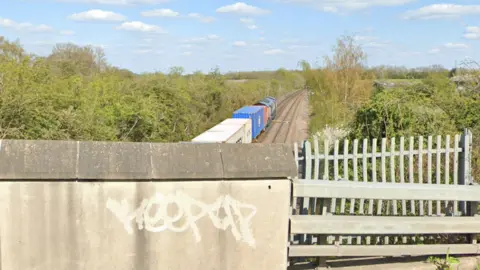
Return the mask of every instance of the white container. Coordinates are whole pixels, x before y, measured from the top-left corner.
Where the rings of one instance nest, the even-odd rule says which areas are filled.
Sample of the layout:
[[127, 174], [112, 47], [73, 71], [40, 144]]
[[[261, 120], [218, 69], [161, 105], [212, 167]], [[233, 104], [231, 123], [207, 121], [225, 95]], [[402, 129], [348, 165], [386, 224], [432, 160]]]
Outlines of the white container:
[[252, 122], [250, 118], [244, 118], [246, 119], [238, 118], [228, 118], [223, 121], [214, 127], [215, 128], [220, 128], [226, 126], [242, 126], [244, 131], [244, 138], [243, 143], [251, 143], [252, 141]]
[[199, 143], [244, 143], [244, 130], [243, 126], [233, 125], [231, 126], [226, 126], [218, 127], [216, 126], [209, 130], [192, 139], [192, 142]]

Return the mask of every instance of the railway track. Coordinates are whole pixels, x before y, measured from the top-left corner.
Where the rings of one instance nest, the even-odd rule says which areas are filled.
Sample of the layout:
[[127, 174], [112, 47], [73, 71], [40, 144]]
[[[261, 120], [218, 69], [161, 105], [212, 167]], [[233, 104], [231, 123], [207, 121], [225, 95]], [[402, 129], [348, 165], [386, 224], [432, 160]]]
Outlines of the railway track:
[[297, 120], [299, 113], [303, 97], [304, 99], [305, 90], [301, 90], [290, 94], [281, 101], [278, 106], [277, 111], [277, 115], [276, 120], [272, 121], [272, 125], [266, 133], [262, 134], [258, 140], [259, 143], [281, 143], [292, 142], [296, 140], [292, 137], [296, 131], [294, 125]]

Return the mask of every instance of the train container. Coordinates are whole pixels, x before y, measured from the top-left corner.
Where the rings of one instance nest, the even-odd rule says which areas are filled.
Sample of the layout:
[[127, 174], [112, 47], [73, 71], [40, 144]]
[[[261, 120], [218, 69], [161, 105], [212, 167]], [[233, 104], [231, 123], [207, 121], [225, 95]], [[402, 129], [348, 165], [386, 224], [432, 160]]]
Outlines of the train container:
[[243, 126], [244, 132], [244, 139], [243, 143], [251, 143], [252, 141], [252, 122], [250, 118], [246, 119], [238, 118], [227, 118], [216, 126], [223, 126], [238, 125]]
[[267, 99], [265, 99], [256, 103], [255, 106], [260, 105], [265, 106], [268, 108], [267, 112], [268, 116], [265, 122], [267, 127], [270, 126], [271, 122], [274, 118], [274, 114], [275, 110], [274, 104], [271, 100]]
[[232, 118], [238, 118], [251, 119], [252, 123], [252, 141], [257, 138], [265, 127], [264, 116], [264, 110], [262, 107], [258, 106], [244, 106], [233, 113]]
[[244, 127], [237, 125], [237, 126], [234, 125], [230, 126], [218, 127], [216, 126], [201, 134], [193, 139], [192, 138], [192, 142], [197, 143], [244, 143]]
[[268, 121], [270, 117], [269, 113], [270, 113], [269, 107], [265, 105], [260, 105], [254, 104], [256, 105], [252, 105], [255, 106], [262, 107], [263, 111], [263, 114], [265, 126], [266, 128], [268, 125]]

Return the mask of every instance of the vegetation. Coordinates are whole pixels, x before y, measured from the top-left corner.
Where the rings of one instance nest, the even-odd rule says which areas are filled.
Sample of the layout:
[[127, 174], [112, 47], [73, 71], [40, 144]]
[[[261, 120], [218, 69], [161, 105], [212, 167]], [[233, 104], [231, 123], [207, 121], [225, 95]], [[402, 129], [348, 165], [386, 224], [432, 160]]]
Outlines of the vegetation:
[[[222, 74], [216, 69], [206, 74], [199, 72], [186, 75], [181, 67], [172, 68], [168, 74], [158, 73], [138, 74], [109, 65], [103, 51], [98, 48], [77, 46], [73, 44], [58, 44], [46, 58], [27, 53], [18, 42], [10, 42], [0, 36], [0, 138], [25, 139], [42, 139], [175, 142], [188, 140], [232, 114], [233, 109], [249, 104], [267, 95], [280, 96], [296, 89], [307, 88], [310, 94], [310, 134], [315, 135], [329, 133], [328, 138], [348, 137], [379, 138], [383, 137], [449, 134], [461, 132], [469, 127], [474, 133], [474, 165], [480, 164], [480, 144], [475, 136], [480, 130], [480, 93], [477, 88], [478, 80], [474, 79], [463, 85], [465, 90], [459, 91], [452, 78], [467, 73], [475, 75], [480, 69], [478, 63], [470, 62], [463, 68], [450, 71], [438, 65], [423, 68], [409, 69], [401, 67], [366, 67], [367, 55], [351, 36], [343, 36], [336, 41], [332, 55], [324, 57], [322, 66], [314, 67], [306, 61], [300, 61], [301, 71], [291, 71], [282, 69], [272, 72], [242, 72]], [[374, 83], [380, 80], [399, 83], [390, 88]]]
[[[477, 168], [480, 163], [480, 107], [480, 91], [478, 91], [480, 65], [472, 61], [463, 63], [461, 68], [450, 71], [438, 65], [423, 68], [409, 69], [401, 67], [388, 67], [384, 66], [369, 68], [365, 66], [366, 55], [350, 36], [340, 38], [334, 48], [332, 57], [325, 57], [324, 65], [314, 69], [308, 62], [302, 60], [301, 64], [307, 87], [311, 93], [310, 104], [311, 115], [310, 122], [310, 134], [329, 140], [343, 138], [377, 138], [379, 143], [383, 137], [443, 135], [461, 133], [467, 128], [472, 130], [474, 137], [473, 159], [474, 179], [480, 179], [480, 172]], [[464, 90], [459, 90], [452, 77], [460, 75], [469, 79], [463, 84]], [[385, 87], [375, 82], [379, 80], [396, 83], [391, 87]]]
[[9, 139], [41, 139], [127, 141], [146, 141], [169, 142], [188, 140], [231, 115], [232, 110], [254, 102], [266, 95], [279, 96], [304, 86], [302, 76], [281, 69], [275, 72], [270, 72], [266, 78], [259, 78], [241, 83], [227, 83], [228, 76], [221, 75], [218, 70], [213, 70], [207, 74], [197, 73], [185, 76], [181, 67], [172, 68], [169, 74], [155, 73], [138, 75], [126, 70], [116, 68], [109, 65], [102, 50], [98, 48], [77, 46], [73, 44], [58, 44], [48, 57], [40, 57], [26, 53], [18, 42], [11, 42], [0, 36], [0, 138]]
[[434, 257], [432, 256], [428, 257], [427, 262], [433, 263], [437, 268], [439, 270], [448, 270], [453, 269], [453, 265], [456, 264], [460, 263], [460, 261], [455, 257], [449, 255], [449, 251], [448, 249], [445, 259], [443, 259], [438, 257]]

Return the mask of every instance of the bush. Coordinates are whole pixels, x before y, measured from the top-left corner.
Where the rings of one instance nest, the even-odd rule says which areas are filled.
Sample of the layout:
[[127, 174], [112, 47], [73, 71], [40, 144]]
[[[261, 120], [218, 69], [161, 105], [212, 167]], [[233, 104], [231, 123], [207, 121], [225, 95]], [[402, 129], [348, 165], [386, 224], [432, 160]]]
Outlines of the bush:
[[284, 70], [272, 72], [273, 78], [252, 80], [242, 83], [227, 83], [225, 76], [214, 70], [207, 74], [197, 73], [183, 76], [183, 68], [173, 68], [169, 74], [155, 73], [138, 75], [126, 70], [113, 67], [108, 64], [101, 49], [90, 47], [80, 47], [73, 44], [57, 45], [48, 57], [39, 57], [27, 54], [19, 44], [10, 42], [0, 37], [0, 137], [6, 139], [42, 139], [124, 141], [153, 141], [164, 142], [187, 141], [222, 120], [231, 116], [233, 110], [255, 102], [267, 95], [279, 96], [303, 86], [302, 78], [297, 74]]

